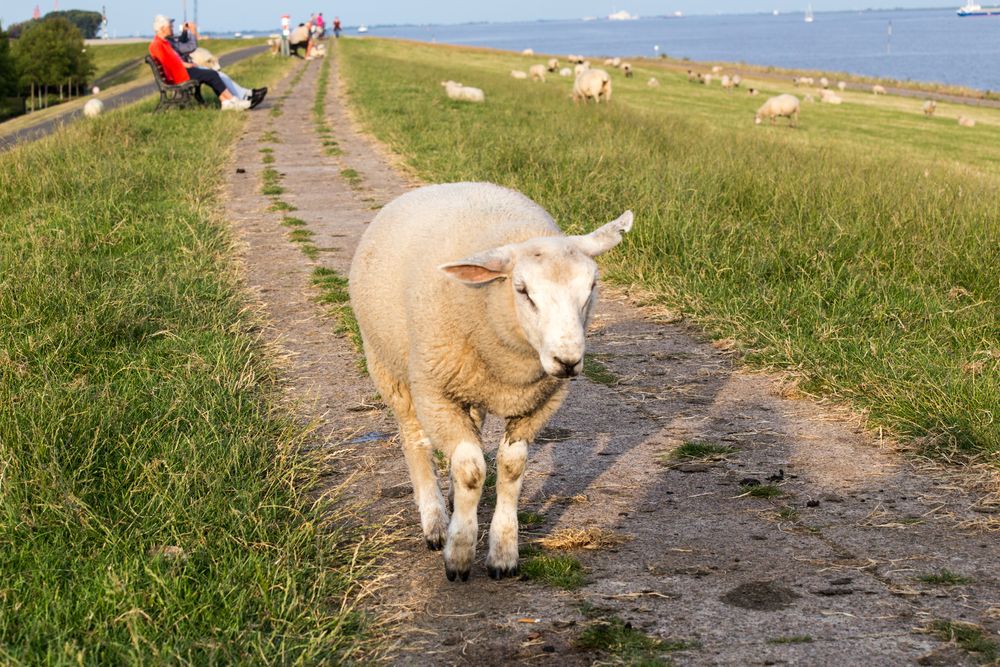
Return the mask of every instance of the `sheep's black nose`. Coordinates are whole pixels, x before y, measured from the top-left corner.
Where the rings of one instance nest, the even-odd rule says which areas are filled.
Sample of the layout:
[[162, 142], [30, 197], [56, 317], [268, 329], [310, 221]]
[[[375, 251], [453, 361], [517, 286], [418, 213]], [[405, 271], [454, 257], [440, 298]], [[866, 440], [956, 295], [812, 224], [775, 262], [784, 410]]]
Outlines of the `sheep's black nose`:
[[577, 375], [576, 366], [581, 362], [579, 358], [569, 361], [557, 357], [554, 359], [561, 367], [561, 373], [559, 373], [559, 377], [572, 377]]

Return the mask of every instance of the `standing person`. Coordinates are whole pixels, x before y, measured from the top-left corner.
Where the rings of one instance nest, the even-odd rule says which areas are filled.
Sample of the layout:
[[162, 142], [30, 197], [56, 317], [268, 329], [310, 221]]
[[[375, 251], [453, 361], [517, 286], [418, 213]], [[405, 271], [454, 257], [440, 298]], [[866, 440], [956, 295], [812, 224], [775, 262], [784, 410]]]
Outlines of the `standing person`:
[[289, 42], [290, 38], [290, 16], [287, 14], [283, 14], [281, 18], [282, 35], [281, 40], [281, 55], [287, 57], [290, 55], [290, 46]]
[[[171, 27], [171, 33], [166, 39], [186, 64], [194, 64], [190, 55], [198, 48], [197, 43], [198, 36], [196, 24], [189, 22], [182, 23], [182, 33], [178, 36], [173, 35], [173, 19], [170, 19]], [[216, 69], [226, 88], [237, 99], [250, 101], [250, 109], [254, 108], [262, 102], [267, 93], [267, 88], [246, 89], [238, 84], [226, 74], [220, 70]]]
[[341, 23], [339, 17], [335, 16], [333, 24], [333, 31], [334, 29], [335, 38], [339, 39], [341, 31]]
[[315, 20], [316, 34], [317, 39], [323, 39], [325, 34], [325, 21], [322, 12], [319, 12]]
[[149, 54], [160, 63], [168, 84], [179, 84], [191, 79], [197, 80], [209, 86], [219, 98], [222, 110], [248, 110], [251, 104], [250, 100], [239, 100], [227, 89], [218, 72], [210, 69], [200, 68], [184, 62], [167, 39], [173, 34], [172, 22], [163, 15], [157, 15], [154, 19], [153, 25], [155, 36], [149, 46]]

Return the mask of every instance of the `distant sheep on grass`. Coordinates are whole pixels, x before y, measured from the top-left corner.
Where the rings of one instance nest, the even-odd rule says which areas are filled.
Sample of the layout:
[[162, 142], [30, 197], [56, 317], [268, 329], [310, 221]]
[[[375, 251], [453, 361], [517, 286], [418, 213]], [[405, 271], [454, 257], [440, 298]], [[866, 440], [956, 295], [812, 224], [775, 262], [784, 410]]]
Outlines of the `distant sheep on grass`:
[[478, 88], [464, 86], [460, 83], [448, 80], [440, 84], [445, 87], [447, 96], [452, 100], [482, 103], [485, 99], [484, 91]]
[[659, 87], [660, 85], [659, 81], [654, 77], [651, 77], [647, 82], [647, 86], [650, 87]]
[[795, 96], [787, 94], [783, 94], [768, 99], [757, 111], [755, 115], [755, 124], [760, 124], [764, 118], [768, 118], [773, 126], [777, 117], [785, 117], [789, 118], [790, 125], [794, 127], [797, 123], [800, 107], [799, 101]]
[[925, 101], [922, 107], [923, 112], [926, 116], [930, 117], [934, 115], [936, 111], [936, 101], [930, 99]]
[[876, 84], [872, 86], [872, 93], [875, 95], [886, 95], [886, 89], [882, 85]]
[[510, 74], [512, 78], [516, 79], [523, 80], [528, 78], [528, 74], [526, 72], [519, 70], [512, 70]]
[[86, 102], [83, 108], [83, 113], [86, 118], [93, 118], [99, 116], [104, 110], [104, 104], [100, 99], [92, 98]]
[[536, 64], [529, 67], [529, 75], [532, 81], [545, 82], [546, 67], [540, 64]]
[[976, 126], [976, 122], [975, 119], [960, 115], [957, 120], [958, 124], [963, 127], [971, 128]]
[[583, 72], [575, 80], [572, 93], [573, 100], [577, 103], [581, 101], [587, 102], [592, 99], [599, 105], [602, 98], [606, 102], [610, 102], [611, 92], [611, 81], [607, 72], [600, 69], [591, 69]]
[[559, 68], [559, 60], [555, 58], [550, 58], [547, 63], [547, 68], [550, 73], [556, 72]]
[[564, 67], [559, 70], [559, 76], [564, 77], [569, 77], [573, 76], [573, 70], [568, 67]]

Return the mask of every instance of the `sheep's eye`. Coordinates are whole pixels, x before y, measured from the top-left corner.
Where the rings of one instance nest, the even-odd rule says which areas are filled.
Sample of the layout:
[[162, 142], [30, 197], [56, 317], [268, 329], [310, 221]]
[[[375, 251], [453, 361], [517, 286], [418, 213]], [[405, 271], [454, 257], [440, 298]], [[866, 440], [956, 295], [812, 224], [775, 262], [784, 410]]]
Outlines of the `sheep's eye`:
[[526, 287], [522, 285], [517, 287], [516, 286], [516, 291], [520, 294], [524, 296], [532, 307], [537, 308], [534, 302], [531, 298]]

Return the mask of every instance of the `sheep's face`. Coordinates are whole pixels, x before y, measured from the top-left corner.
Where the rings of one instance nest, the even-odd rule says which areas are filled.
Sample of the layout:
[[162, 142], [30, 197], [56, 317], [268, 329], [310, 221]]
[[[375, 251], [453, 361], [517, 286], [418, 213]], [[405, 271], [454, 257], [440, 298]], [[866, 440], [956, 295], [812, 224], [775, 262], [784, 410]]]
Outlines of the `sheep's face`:
[[587, 235], [564, 237], [544, 237], [497, 248], [439, 267], [450, 276], [472, 287], [504, 279], [503, 289], [509, 289], [515, 316], [521, 335], [536, 352], [540, 363], [545, 372], [553, 377], [568, 378], [579, 374], [583, 367], [585, 329], [596, 300], [597, 265], [592, 258], [614, 247], [631, 227], [633, 215], [629, 210], [618, 219]]
[[756, 125], [757, 125], [761, 124], [762, 120], [762, 118], [760, 114], [756, 114], [755, 117], [754, 121]]

